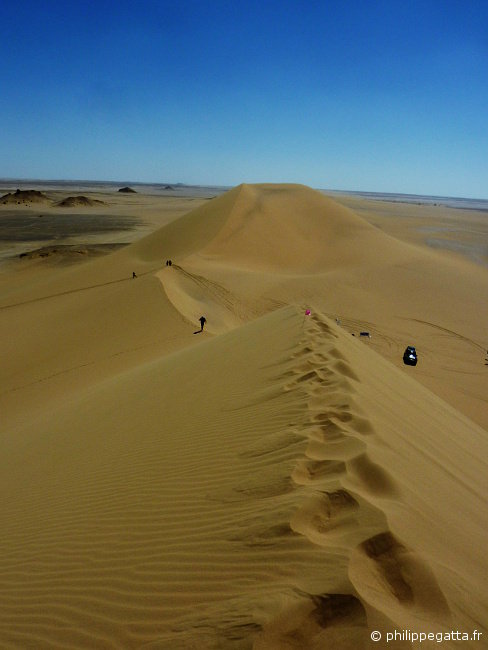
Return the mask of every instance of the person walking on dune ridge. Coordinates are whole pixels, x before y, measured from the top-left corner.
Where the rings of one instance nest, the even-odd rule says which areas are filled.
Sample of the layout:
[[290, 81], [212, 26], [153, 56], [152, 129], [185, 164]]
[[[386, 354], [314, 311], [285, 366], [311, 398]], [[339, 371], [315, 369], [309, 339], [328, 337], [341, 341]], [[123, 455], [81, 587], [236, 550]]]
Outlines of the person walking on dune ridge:
[[201, 326], [200, 329], [194, 332], [193, 333], [193, 334], [197, 334], [203, 332], [204, 326], [206, 322], [206, 318], [203, 316], [202, 315], [199, 319], [200, 325]]

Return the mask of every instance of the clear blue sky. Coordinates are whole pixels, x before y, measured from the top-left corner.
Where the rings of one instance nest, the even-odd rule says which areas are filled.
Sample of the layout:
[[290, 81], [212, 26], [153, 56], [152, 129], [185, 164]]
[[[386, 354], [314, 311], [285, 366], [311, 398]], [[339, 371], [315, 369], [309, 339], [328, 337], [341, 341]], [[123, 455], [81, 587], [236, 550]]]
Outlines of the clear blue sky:
[[300, 182], [319, 188], [449, 195], [488, 198], [488, 0], [391, 0], [215, 1], [156, 0], [6, 1], [2, 4], [0, 50], [0, 177], [21, 178], [116, 180], [232, 185], [242, 182]]

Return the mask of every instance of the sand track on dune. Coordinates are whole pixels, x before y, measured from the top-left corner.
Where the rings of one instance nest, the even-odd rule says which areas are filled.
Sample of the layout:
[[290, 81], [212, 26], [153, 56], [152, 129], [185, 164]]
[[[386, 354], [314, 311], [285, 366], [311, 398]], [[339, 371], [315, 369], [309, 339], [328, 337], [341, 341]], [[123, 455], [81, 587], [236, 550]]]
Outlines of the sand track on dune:
[[467, 343], [475, 348], [476, 350], [485, 351], [485, 346], [484, 346], [470, 338], [463, 335], [463, 334], [442, 326], [438, 324], [418, 319], [410, 319], [422, 324], [423, 324], [449, 336], [453, 338]]
[[240, 325], [245, 321], [241, 316], [243, 309], [236, 296], [222, 285], [201, 275], [189, 272], [179, 265], [174, 264], [167, 272], [162, 271], [157, 274], [170, 301], [185, 318], [191, 322], [198, 322], [199, 314], [211, 314], [210, 322], [207, 326], [208, 332], [219, 333]]
[[[328, 648], [339, 642], [341, 647], [366, 647], [368, 626], [365, 607], [372, 606], [388, 614], [392, 625], [404, 626], [430, 619], [447, 625], [450, 621], [449, 608], [432, 572], [413, 551], [409, 550], [390, 532], [386, 515], [364, 497], [369, 493], [385, 498], [393, 498], [399, 495], [394, 478], [382, 467], [371, 461], [368, 456], [368, 440], [375, 437], [374, 427], [355, 402], [355, 384], [359, 381], [335, 344], [337, 336], [325, 318], [313, 315], [309, 320], [301, 349], [294, 354], [298, 364], [287, 374], [296, 375], [286, 386], [287, 391], [298, 390], [307, 394], [307, 416], [303, 418], [298, 432], [309, 440], [302, 460], [298, 459], [291, 475], [295, 483], [302, 486], [302, 503], [294, 513], [290, 523], [292, 530], [306, 537], [312, 544], [325, 548], [347, 548], [350, 556], [348, 574], [351, 584], [351, 594], [310, 594], [309, 605], [294, 605], [266, 628], [255, 644], [255, 648]], [[349, 475], [361, 492], [345, 489]], [[317, 603], [317, 599], [328, 613], [322, 617]], [[342, 605], [335, 611], [335, 602]]]
[[206, 315], [207, 319], [206, 330], [213, 334], [221, 334], [284, 305], [281, 301], [270, 298], [265, 299], [257, 297], [253, 299], [243, 298], [220, 283], [200, 274], [189, 270], [178, 264], [174, 264], [154, 274], [160, 280], [168, 298], [177, 311], [184, 317], [187, 322], [196, 323], [201, 315]]

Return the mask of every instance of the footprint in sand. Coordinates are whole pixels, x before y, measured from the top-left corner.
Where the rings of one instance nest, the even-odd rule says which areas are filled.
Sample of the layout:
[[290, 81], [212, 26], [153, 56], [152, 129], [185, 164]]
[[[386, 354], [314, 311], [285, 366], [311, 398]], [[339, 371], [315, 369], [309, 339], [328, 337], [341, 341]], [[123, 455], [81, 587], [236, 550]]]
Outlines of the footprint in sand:
[[323, 628], [342, 622], [348, 621], [366, 625], [366, 616], [364, 608], [359, 599], [352, 595], [348, 594], [324, 594], [326, 595], [315, 596], [311, 599], [315, 605], [312, 615], [319, 625]]
[[335, 532], [341, 535], [348, 531], [351, 527], [357, 526], [355, 512], [359, 508], [359, 504], [350, 493], [343, 489], [332, 492], [327, 492], [310, 498], [293, 516], [290, 523], [292, 529], [308, 538], [313, 542], [320, 545], [328, 544], [328, 538], [331, 533]]
[[370, 421], [350, 411], [346, 407], [335, 410], [330, 410], [327, 414], [331, 421], [338, 421], [346, 425], [348, 430], [353, 433], [367, 434], [366, 435], [374, 433], [374, 429]]
[[297, 484], [304, 485], [325, 479], [330, 480], [335, 480], [340, 476], [345, 473], [346, 469], [345, 463], [341, 461], [319, 461], [306, 459], [298, 461], [297, 465], [292, 473], [292, 478]]
[[398, 496], [398, 488], [391, 476], [379, 465], [373, 462], [366, 453], [362, 453], [355, 458], [350, 459], [347, 463], [347, 470], [350, 481], [353, 485], [357, 485], [358, 490], [364, 489], [371, 494], [377, 496]]
[[293, 358], [300, 357], [313, 353], [315, 351], [309, 346], [304, 346], [304, 347], [296, 352], [292, 355]]
[[314, 422], [317, 422], [309, 432], [309, 437], [325, 442], [328, 442], [333, 440], [344, 439], [347, 437], [342, 426], [331, 419], [328, 414], [320, 414], [314, 416]]
[[382, 611], [395, 612], [395, 619], [398, 625], [412, 625], [412, 616], [421, 620], [436, 621], [447, 625], [450, 621], [449, 607], [432, 571], [421, 559], [387, 531], [376, 535], [362, 542], [352, 553], [349, 568], [349, 576], [363, 601]]
[[298, 377], [294, 380], [298, 383], [314, 381], [320, 381], [320, 377], [316, 371], [317, 370], [312, 370]]
[[285, 648], [289, 650], [302, 650], [306, 648], [341, 648], [341, 650], [355, 650], [366, 647], [367, 640], [369, 635], [368, 624], [365, 610], [360, 600], [352, 594], [332, 593], [312, 596], [303, 594], [301, 600], [283, 611], [256, 636], [253, 646], [253, 650], [269, 650], [269, 648]]
[[364, 454], [366, 447], [365, 443], [352, 435], [348, 435], [343, 425], [331, 420], [328, 414], [318, 414], [315, 426], [310, 427], [308, 433], [309, 441], [306, 451], [306, 456], [311, 459], [318, 460], [340, 460], [344, 461], [355, 458], [360, 455]]

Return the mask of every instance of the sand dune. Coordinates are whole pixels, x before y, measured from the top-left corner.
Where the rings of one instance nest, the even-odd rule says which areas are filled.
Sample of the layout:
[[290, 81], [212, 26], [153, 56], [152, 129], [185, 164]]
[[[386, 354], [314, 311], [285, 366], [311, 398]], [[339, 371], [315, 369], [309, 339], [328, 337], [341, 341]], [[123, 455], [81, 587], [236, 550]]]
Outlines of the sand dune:
[[[172, 257], [181, 259], [195, 253], [216, 264], [228, 264], [237, 269], [241, 264], [247, 270], [250, 264], [252, 270], [293, 273], [313, 272], [357, 264], [372, 257], [372, 251], [367, 249], [368, 245], [380, 246], [385, 254], [388, 247], [397, 245], [396, 241], [371, 226], [352, 211], [320, 193], [299, 185], [241, 185], [182, 217], [165, 228], [136, 243], [133, 249], [135, 253], [159, 259], [162, 246], [166, 248]], [[389, 256], [394, 258], [395, 250]]]
[[[177, 261], [185, 274], [168, 273], [164, 268], [159, 276], [176, 308], [190, 320], [195, 320], [210, 299], [217, 318], [208, 326], [217, 333], [226, 319], [217, 304], [223, 305], [229, 323], [241, 322], [243, 313], [253, 317], [265, 313], [271, 307], [292, 303], [313, 306], [333, 318], [339, 318], [349, 332], [372, 331], [371, 346], [399, 366], [405, 345], [416, 345], [424, 360], [415, 377], [484, 427], [488, 427], [487, 391], [488, 379], [483, 367], [486, 333], [482, 315], [488, 302], [488, 285], [486, 271], [474, 265], [396, 239], [374, 228], [351, 211], [318, 193], [299, 186], [240, 186], [137, 243], [131, 250], [140, 261], [156, 263], [162, 249]], [[252, 215], [243, 227], [246, 213]]]
[[[2, 343], [0, 477], [4, 499], [0, 563], [0, 641], [4, 648], [228, 648], [261, 650], [388, 647], [370, 640], [370, 631], [481, 631], [488, 636], [486, 535], [488, 437], [482, 426], [486, 376], [475, 370], [483, 332], [478, 320], [488, 285], [486, 270], [387, 236], [344, 207], [302, 186], [239, 186], [124, 249], [81, 266], [9, 273], [1, 277], [0, 334]], [[413, 339], [421, 356], [417, 368], [403, 368], [400, 351]], [[203, 333], [193, 336], [200, 314], [209, 320]], [[350, 336], [365, 327], [372, 332], [371, 340]], [[471, 640], [462, 645], [478, 649], [484, 642]]]

